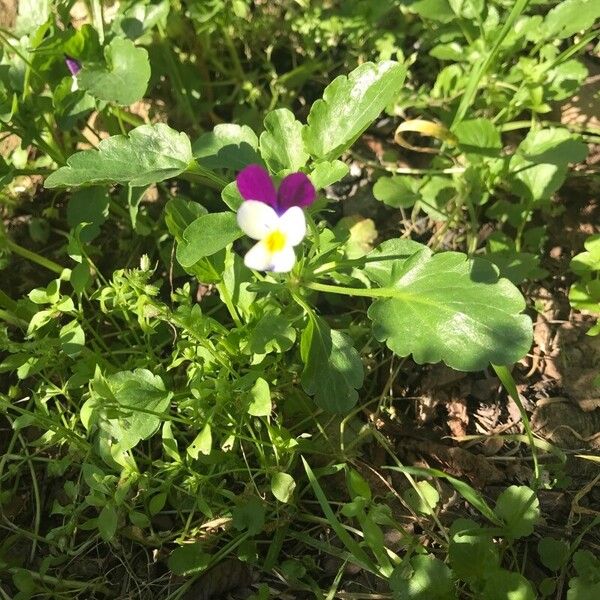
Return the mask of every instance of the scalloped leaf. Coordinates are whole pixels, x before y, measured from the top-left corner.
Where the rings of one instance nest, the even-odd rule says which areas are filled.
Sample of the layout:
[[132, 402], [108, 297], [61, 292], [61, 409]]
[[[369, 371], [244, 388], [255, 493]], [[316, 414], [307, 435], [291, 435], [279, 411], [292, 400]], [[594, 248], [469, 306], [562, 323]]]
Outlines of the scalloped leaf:
[[303, 134], [307, 150], [315, 157], [330, 161], [340, 156], [398, 95], [406, 74], [406, 67], [394, 61], [384, 61], [376, 64], [370, 62], [362, 64], [347, 76], [343, 75], [336, 78], [324, 91], [323, 98], [318, 100], [312, 105]]
[[428, 248], [411, 256], [399, 269], [391, 269], [388, 287], [373, 291], [382, 298], [375, 301], [367, 313], [373, 322], [374, 335], [380, 341], [385, 341], [388, 347], [399, 356], [411, 355], [418, 364], [443, 362], [452, 368], [463, 371], [475, 371], [484, 369], [490, 364], [512, 364], [526, 354], [532, 342], [532, 327], [530, 317], [521, 314], [526, 304], [519, 291], [509, 280], [498, 278], [498, 270], [489, 262], [480, 258], [469, 259], [462, 253], [448, 252], [432, 255]]
[[286, 169], [297, 171], [304, 167], [309, 157], [306, 152], [302, 135], [302, 124], [296, 120], [292, 112], [282, 107], [267, 114], [264, 120], [265, 131], [260, 135], [260, 153], [272, 172], [277, 173]]
[[49, 188], [114, 183], [128, 184], [133, 187], [141, 187], [177, 176], [186, 170], [193, 162], [192, 151], [190, 141], [186, 134], [177, 132], [166, 125], [161, 123], [154, 125], [143, 125], [132, 130], [128, 137], [121, 135], [113, 136], [99, 143], [97, 150], [87, 150], [73, 154], [67, 161], [67, 165], [60, 168], [49, 176], [45, 182], [45, 187]]
[[145, 95], [151, 73], [147, 50], [137, 47], [131, 40], [115, 37], [104, 50], [106, 65], [85, 64], [77, 77], [79, 87], [99, 99], [125, 105], [129, 105], [141, 99]]

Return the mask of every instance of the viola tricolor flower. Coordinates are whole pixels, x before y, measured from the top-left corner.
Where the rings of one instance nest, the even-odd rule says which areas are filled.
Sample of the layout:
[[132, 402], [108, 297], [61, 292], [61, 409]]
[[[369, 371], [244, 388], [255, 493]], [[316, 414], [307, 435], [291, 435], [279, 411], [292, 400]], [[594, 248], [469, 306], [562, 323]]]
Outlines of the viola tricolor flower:
[[315, 199], [317, 192], [307, 176], [301, 172], [292, 173], [283, 179], [277, 191], [267, 171], [259, 165], [253, 164], [246, 167], [239, 173], [236, 180], [238, 189], [244, 200], [237, 213], [237, 221], [239, 226], [246, 235], [258, 241], [245, 256], [244, 262], [249, 268], [261, 271], [286, 272], [291, 270], [295, 262], [294, 247], [300, 244], [306, 233], [306, 223], [303, 207], [309, 206]]
[[78, 86], [77, 75], [82, 67], [80, 62], [73, 58], [66, 55], [65, 58], [65, 63], [71, 74], [73, 82], [71, 88], [71, 92], [78, 91]]

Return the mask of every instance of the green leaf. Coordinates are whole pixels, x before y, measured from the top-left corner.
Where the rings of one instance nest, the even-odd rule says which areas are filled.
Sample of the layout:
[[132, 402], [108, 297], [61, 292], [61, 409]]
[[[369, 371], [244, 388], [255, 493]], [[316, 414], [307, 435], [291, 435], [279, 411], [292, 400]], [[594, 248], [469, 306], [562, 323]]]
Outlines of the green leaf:
[[569, 300], [572, 307], [580, 310], [584, 310], [592, 312], [600, 312], [600, 279], [593, 279], [589, 281], [579, 281], [572, 285], [569, 291]]
[[91, 383], [91, 398], [82, 406], [82, 413], [91, 409], [99, 426], [118, 443], [122, 451], [133, 448], [140, 440], [150, 438], [159, 427], [161, 420], [159, 414], [163, 413], [169, 405], [172, 394], [166, 391], [162, 379], [145, 369], [137, 369], [133, 371], [123, 371], [107, 376], [104, 381], [96, 377]]
[[100, 142], [97, 150], [87, 150], [73, 154], [67, 161], [67, 166], [62, 167], [48, 177], [45, 182], [45, 187], [49, 188], [114, 183], [128, 184], [135, 187], [141, 187], [177, 176], [188, 168], [193, 161], [190, 142], [186, 134], [177, 132], [164, 124], [160, 123], [155, 125], [143, 125], [132, 130], [128, 137], [121, 135], [113, 136]]
[[[600, 583], [600, 557], [599, 557], [588, 550], [577, 550], [573, 556], [573, 564], [579, 577], [591, 583]], [[596, 517], [596, 525], [599, 523]]]
[[251, 401], [248, 410], [248, 414], [259, 417], [264, 416], [270, 416], [272, 409], [271, 394], [269, 385], [267, 381], [260, 376], [256, 381], [250, 392]]
[[453, 128], [453, 132], [457, 137], [461, 148], [464, 152], [487, 155], [497, 156], [502, 146], [499, 129], [490, 120], [482, 118], [466, 120], [460, 122]]
[[448, 0], [419, 0], [407, 6], [409, 10], [416, 13], [423, 18], [443, 22], [448, 22], [455, 19], [455, 14], [450, 5]]
[[258, 138], [252, 129], [246, 125], [226, 124], [219, 124], [213, 130], [202, 135], [193, 145], [193, 155], [203, 167], [210, 169], [222, 168], [239, 171], [249, 164], [263, 163], [257, 151], [258, 145]]
[[562, 128], [550, 128], [545, 130], [530, 131], [510, 160], [509, 168], [512, 179], [511, 185], [514, 192], [531, 201], [538, 201], [547, 199], [560, 188], [565, 179], [569, 163], [579, 162], [587, 156], [587, 147], [577, 136]]
[[301, 356], [305, 365], [301, 378], [301, 384], [307, 394], [315, 396], [315, 402], [322, 408], [329, 411], [342, 413], [347, 411], [355, 405], [358, 398], [357, 388], [363, 384], [363, 367], [358, 353], [352, 344], [351, 338], [338, 331], [333, 330], [320, 318], [311, 314], [306, 329], [302, 332], [301, 343]]
[[179, 242], [183, 241], [183, 234], [186, 228], [198, 218], [208, 212], [202, 205], [196, 202], [177, 197], [168, 201], [164, 210], [164, 218], [168, 229], [172, 236]]
[[146, 91], [151, 72], [146, 49], [136, 47], [131, 40], [115, 37], [104, 50], [106, 65], [85, 64], [77, 76], [79, 87], [99, 99], [124, 105], [129, 105], [141, 99]]
[[192, 544], [187, 544], [175, 549], [168, 558], [168, 567], [174, 574], [184, 576], [189, 576], [200, 572], [206, 569], [210, 562], [211, 556], [204, 551], [204, 546], [200, 541]]
[[194, 439], [187, 449], [187, 454], [196, 460], [200, 454], [207, 456], [210, 455], [212, 448], [212, 432], [210, 423], [206, 423]]
[[323, 99], [318, 100], [312, 105], [303, 134], [307, 149], [314, 157], [327, 160], [332, 160], [340, 156], [399, 94], [406, 74], [406, 67], [393, 61], [385, 61], [377, 64], [371, 63], [362, 64], [347, 76], [339, 76], [324, 90]]
[[519, 291], [507, 279], [499, 279], [495, 267], [487, 261], [478, 258], [470, 259], [461, 253], [449, 252], [432, 255], [427, 248], [405, 261], [399, 270], [392, 271], [393, 279], [382, 291], [390, 297], [375, 300], [367, 312], [373, 323], [374, 336], [380, 341], [385, 341], [388, 347], [399, 356], [411, 355], [418, 364], [443, 362], [452, 368], [465, 371], [483, 370], [488, 364], [512, 364], [521, 358], [529, 349], [532, 337], [532, 326], [528, 316], [520, 314], [526, 304]]
[[393, 176], [391, 177], [382, 177], [377, 180], [373, 188], [373, 194], [375, 198], [394, 208], [407, 208], [412, 206], [419, 200], [421, 196], [418, 191], [419, 181], [413, 177], [401, 176]]
[[528, 580], [519, 573], [509, 571], [502, 569], [498, 569], [486, 574], [485, 584], [481, 597], [487, 600], [536, 600], [536, 596], [531, 585]]
[[460, 518], [454, 521], [450, 529], [450, 541], [448, 553], [449, 561], [453, 571], [459, 578], [469, 582], [483, 579], [487, 573], [496, 569], [500, 563], [498, 552], [492, 539], [493, 531], [480, 528], [473, 520]]
[[152, 497], [148, 505], [148, 510], [150, 515], [154, 516], [161, 512], [165, 506], [167, 498], [167, 492], [160, 492]]
[[372, 494], [367, 481], [354, 469], [348, 468], [346, 476], [346, 482], [350, 495], [353, 500], [357, 497], [361, 497], [369, 501], [371, 500]]
[[428, 251], [427, 247], [415, 241], [408, 239], [394, 238], [383, 242], [367, 255], [368, 260], [363, 271], [371, 281], [375, 282], [381, 287], [385, 287], [393, 284], [407, 259], [420, 251]]
[[349, 173], [349, 167], [345, 163], [339, 160], [335, 160], [333, 161], [323, 161], [315, 164], [311, 173], [310, 176], [311, 181], [316, 189], [319, 190], [339, 181]]
[[591, 583], [579, 577], [574, 577], [569, 582], [569, 589], [567, 593], [567, 600], [597, 600], [600, 595], [600, 582], [596, 583]]
[[309, 157], [305, 149], [302, 134], [302, 124], [296, 120], [292, 112], [287, 109], [278, 109], [267, 114], [264, 120], [265, 131], [260, 135], [260, 153], [271, 171], [276, 173], [285, 170], [298, 171], [305, 165]]
[[409, 579], [403, 578], [404, 566], [400, 565], [396, 567], [390, 579], [390, 587], [393, 593], [393, 598], [399, 600], [452, 600], [457, 597], [451, 571], [442, 561], [430, 555], [418, 555], [411, 558], [410, 562], [413, 572]]
[[199, 217], [183, 231], [183, 241], [178, 244], [176, 255], [178, 261], [184, 268], [191, 267], [201, 259], [216, 253], [243, 235], [237, 224], [235, 212], [210, 213]]
[[527, 536], [533, 533], [534, 527], [540, 517], [539, 501], [534, 491], [530, 487], [512, 485], [503, 491], [498, 498], [494, 511], [497, 516], [505, 522], [505, 530], [507, 535], [513, 538], [518, 538]]
[[576, 255], [571, 261], [570, 266], [571, 270], [579, 276], [588, 275], [596, 271], [600, 271], [600, 234], [596, 234], [588, 237], [584, 244], [586, 251]]
[[349, 552], [348, 560], [353, 563], [374, 574], [377, 570], [373, 562], [356, 540], [352, 537], [341, 523], [333, 511], [321, 486], [309, 464], [307, 462], [304, 457], [301, 457], [310, 484], [329, 525]]
[[63, 326], [60, 331], [59, 338], [63, 352], [72, 358], [80, 354], [85, 347], [85, 335], [83, 330], [77, 321], [73, 321]]
[[570, 546], [566, 541], [557, 539], [552, 537], [543, 537], [538, 543], [538, 553], [543, 565], [552, 571], [558, 571], [565, 563], [568, 558], [570, 550]]
[[600, 18], [600, 4], [595, 0], [564, 0], [547, 13], [542, 27], [547, 39], [562, 38], [570, 37], [576, 33], [586, 30], [592, 27], [597, 19]]
[[232, 523], [234, 528], [238, 530], [246, 530], [251, 535], [255, 535], [261, 532], [265, 523], [266, 509], [264, 501], [256, 496], [251, 496], [240, 499], [237, 505], [232, 512]]
[[407, 489], [403, 494], [403, 497], [407, 504], [416, 512], [425, 515], [433, 515], [440, 498], [438, 491], [427, 481], [420, 481], [415, 483], [417, 489], [411, 488]]
[[104, 541], [110, 541], [114, 536], [116, 532], [118, 521], [118, 517], [116, 509], [113, 503], [109, 502], [102, 509], [97, 520], [97, 524], [100, 535]]
[[290, 349], [296, 341], [296, 330], [290, 324], [289, 319], [279, 314], [268, 312], [255, 324], [249, 334], [249, 347], [251, 352], [257, 354], [265, 354], [273, 352], [284, 352]]
[[96, 238], [100, 233], [100, 229], [108, 217], [109, 211], [109, 199], [108, 190], [104, 187], [91, 187], [84, 190], [77, 190], [71, 195], [67, 206], [66, 215], [68, 225], [73, 228], [82, 223], [88, 223], [79, 233], [79, 237], [82, 242], [87, 243]]
[[292, 496], [296, 486], [294, 479], [289, 474], [282, 472], [276, 472], [271, 479], [271, 490], [276, 499], [283, 503], [288, 503]]

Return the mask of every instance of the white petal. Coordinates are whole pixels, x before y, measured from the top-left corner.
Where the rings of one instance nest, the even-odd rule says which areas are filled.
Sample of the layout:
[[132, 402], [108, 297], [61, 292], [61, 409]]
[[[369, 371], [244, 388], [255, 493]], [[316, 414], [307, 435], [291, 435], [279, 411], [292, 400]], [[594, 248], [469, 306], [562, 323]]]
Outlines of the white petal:
[[249, 200], [242, 203], [237, 212], [237, 222], [240, 228], [245, 234], [254, 239], [260, 240], [276, 226], [279, 218], [275, 211], [271, 206], [259, 201]]
[[279, 222], [277, 228], [285, 234], [287, 243], [292, 246], [296, 246], [302, 241], [306, 234], [306, 221], [304, 211], [298, 205], [290, 208], [279, 218]]
[[71, 92], [74, 92], [78, 90], [78, 81], [76, 75], [72, 75], [72, 79]]
[[284, 249], [271, 255], [271, 262], [269, 270], [276, 272], [289, 272], [293, 267], [296, 259], [294, 251], [292, 246], [286, 246]]
[[295, 254], [292, 247], [288, 246], [279, 252], [273, 253], [269, 252], [267, 246], [264, 242], [260, 241], [247, 252], [244, 258], [245, 265], [249, 268], [260, 271], [288, 272], [292, 269], [295, 262]]
[[269, 271], [271, 265], [273, 256], [269, 251], [265, 243], [259, 241], [259, 242], [252, 247], [246, 254], [244, 258], [244, 263], [248, 268], [260, 271]]

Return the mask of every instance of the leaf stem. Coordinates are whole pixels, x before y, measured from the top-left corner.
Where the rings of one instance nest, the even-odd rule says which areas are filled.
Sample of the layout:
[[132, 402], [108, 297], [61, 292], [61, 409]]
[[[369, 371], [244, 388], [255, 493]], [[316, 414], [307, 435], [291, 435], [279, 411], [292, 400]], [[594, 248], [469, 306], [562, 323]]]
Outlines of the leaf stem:
[[303, 286], [311, 290], [344, 295], [362, 297], [368, 297], [373, 298], [382, 297], [386, 298], [399, 296], [399, 290], [388, 288], [377, 288], [373, 289], [369, 288], [353, 288], [326, 284], [315, 282], [304, 282]]

